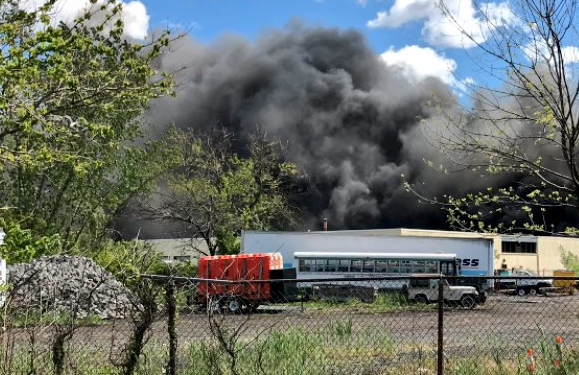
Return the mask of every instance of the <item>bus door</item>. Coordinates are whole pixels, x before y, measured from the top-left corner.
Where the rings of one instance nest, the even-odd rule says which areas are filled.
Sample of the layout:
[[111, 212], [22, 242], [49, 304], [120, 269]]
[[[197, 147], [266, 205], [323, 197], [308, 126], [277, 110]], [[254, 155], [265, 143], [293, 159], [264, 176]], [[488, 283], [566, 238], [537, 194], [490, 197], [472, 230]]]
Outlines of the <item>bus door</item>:
[[443, 275], [450, 276], [456, 276], [460, 274], [460, 261], [458, 260], [452, 260], [450, 261], [440, 261], [440, 271]]

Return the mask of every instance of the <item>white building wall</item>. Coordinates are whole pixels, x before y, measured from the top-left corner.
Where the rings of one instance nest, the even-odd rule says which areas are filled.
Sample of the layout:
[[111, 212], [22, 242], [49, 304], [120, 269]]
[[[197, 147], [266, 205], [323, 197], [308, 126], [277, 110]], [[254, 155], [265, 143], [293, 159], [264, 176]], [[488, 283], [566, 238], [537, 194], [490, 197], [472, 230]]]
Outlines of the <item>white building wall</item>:
[[417, 253], [456, 254], [459, 259], [478, 259], [478, 265], [474, 267], [462, 267], [465, 273], [481, 275], [493, 275], [493, 263], [492, 240], [484, 238], [453, 238], [409, 236], [360, 235], [343, 232], [265, 232], [243, 231], [241, 253], [265, 253], [278, 252], [282, 254], [284, 261], [284, 266], [296, 267], [294, 256], [294, 252], [353, 252], [376, 253]]
[[163, 256], [163, 260], [168, 263], [189, 261], [194, 265], [198, 264], [199, 257], [204, 256], [209, 254], [208, 246], [204, 240], [196, 238], [186, 238], [182, 239], [164, 239], [144, 240], [153, 247], [151, 248], [158, 252]]

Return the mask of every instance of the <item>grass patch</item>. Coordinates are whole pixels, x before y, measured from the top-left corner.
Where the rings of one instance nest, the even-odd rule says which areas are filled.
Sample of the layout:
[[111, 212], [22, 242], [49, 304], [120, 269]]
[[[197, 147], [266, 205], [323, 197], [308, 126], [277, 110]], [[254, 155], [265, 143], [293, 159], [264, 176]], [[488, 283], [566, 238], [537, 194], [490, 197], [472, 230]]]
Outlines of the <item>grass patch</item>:
[[389, 334], [373, 330], [353, 331], [351, 320], [329, 323], [326, 327], [317, 330], [295, 329], [274, 331], [252, 343], [240, 343], [235, 361], [215, 343], [192, 343], [189, 347], [188, 361], [197, 364], [194, 368], [183, 373], [190, 375], [221, 374], [228, 375], [236, 373], [245, 374], [319, 375], [328, 374], [369, 374], [374, 372], [381, 358], [390, 358], [394, 353], [394, 343]]
[[406, 297], [401, 293], [379, 293], [373, 302], [364, 302], [353, 297], [342, 300], [334, 300], [330, 299], [318, 300], [313, 300], [301, 302], [294, 302], [286, 305], [298, 306], [302, 306], [307, 310], [341, 310], [346, 311], [351, 308], [358, 311], [375, 312], [383, 312], [409, 310], [415, 311], [432, 310], [437, 308], [437, 303], [425, 304], [421, 304], [406, 300]]
[[[249, 333], [234, 342], [229, 352], [214, 339], [206, 338], [188, 342], [186, 333], [181, 336], [178, 354], [178, 373], [185, 375], [270, 375], [395, 375], [434, 374], [436, 369], [436, 346], [418, 342], [395, 343], [388, 331], [375, 327], [365, 327], [364, 322], [348, 318], [338, 320], [313, 328], [284, 328], [280, 326], [271, 329], [261, 335]], [[445, 375], [519, 375], [528, 374], [525, 344], [535, 349], [534, 357], [536, 366], [534, 375], [564, 375], [579, 374], [579, 351], [565, 344], [562, 340], [539, 332], [532, 342], [521, 343], [520, 348], [515, 348], [500, 340], [489, 337], [483, 340], [492, 344], [485, 349], [474, 342], [472, 351], [454, 351], [462, 347], [448, 345], [445, 360]], [[88, 341], [79, 347], [71, 344], [66, 346], [65, 375], [119, 374], [121, 369], [110, 361], [111, 356], [117, 358], [122, 352], [106, 347], [91, 348], [92, 342]], [[0, 355], [0, 374], [51, 374], [52, 363], [50, 350], [32, 350], [25, 346], [13, 347], [7, 355]], [[135, 375], [164, 374], [168, 354], [167, 342], [152, 340], [145, 348]], [[385, 306], [391, 306], [393, 300], [383, 300]], [[234, 328], [236, 323], [232, 320], [225, 320]]]

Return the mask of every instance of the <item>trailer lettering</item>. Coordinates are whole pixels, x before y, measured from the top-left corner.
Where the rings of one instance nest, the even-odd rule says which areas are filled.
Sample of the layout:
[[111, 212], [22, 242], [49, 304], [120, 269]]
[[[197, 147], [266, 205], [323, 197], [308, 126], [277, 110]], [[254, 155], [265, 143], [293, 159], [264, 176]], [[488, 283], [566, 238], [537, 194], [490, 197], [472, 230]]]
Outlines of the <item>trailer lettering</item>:
[[474, 259], [464, 258], [466, 259], [462, 259], [462, 266], [465, 267], [478, 267], [480, 262], [479, 259]]

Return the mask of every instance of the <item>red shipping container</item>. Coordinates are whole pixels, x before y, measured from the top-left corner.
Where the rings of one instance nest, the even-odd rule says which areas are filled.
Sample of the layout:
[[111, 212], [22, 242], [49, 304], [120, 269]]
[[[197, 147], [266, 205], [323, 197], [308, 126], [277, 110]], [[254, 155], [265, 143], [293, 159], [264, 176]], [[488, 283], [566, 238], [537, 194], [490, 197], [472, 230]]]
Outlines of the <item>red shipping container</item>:
[[204, 302], [212, 296], [220, 296], [235, 297], [250, 300], [268, 300], [271, 296], [271, 287], [270, 283], [252, 283], [248, 281], [257, 280], [270, 280], [270, 270], [283, 268], [283, 260], [281, 254], [277, 253], [263, 253], [261, 254], [249, 254], [206, 256], [199, 259], [199, 277], [203, 279], [209, 279], [231, 281], [240, 283], [216, 283], [208, 281], [201, 282], [199, 286], [199, 298], [200, 302]]

